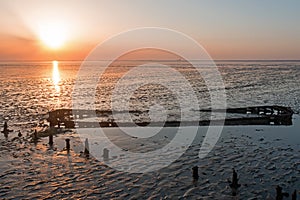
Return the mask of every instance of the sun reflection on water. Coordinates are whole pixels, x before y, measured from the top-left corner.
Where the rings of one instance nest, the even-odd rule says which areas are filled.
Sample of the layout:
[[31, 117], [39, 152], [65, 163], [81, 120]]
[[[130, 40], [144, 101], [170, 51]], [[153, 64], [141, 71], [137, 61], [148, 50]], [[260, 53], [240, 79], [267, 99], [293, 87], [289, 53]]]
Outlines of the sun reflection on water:
[[52, 75], [52, 81], [54, 85], [57, 92], [61, 91], [60, 90], [60, 88], [59, 83], [61, 79], [60, 80], [60, 75], [58, 65], [58, 61], [52, 61], [53, 66]]

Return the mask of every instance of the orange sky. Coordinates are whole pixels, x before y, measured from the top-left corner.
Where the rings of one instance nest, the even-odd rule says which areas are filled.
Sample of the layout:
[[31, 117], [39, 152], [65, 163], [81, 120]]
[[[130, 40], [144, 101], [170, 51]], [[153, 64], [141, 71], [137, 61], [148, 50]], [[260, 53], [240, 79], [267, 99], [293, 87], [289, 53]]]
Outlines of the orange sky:
[[25, 40], [21, 38], [12, 37], [6, 36], [0, 36], [0, 37], [4, 39], [0, 46], [0, 51], [1, 53], [0, 60], [80, 60], [84, 59], [87, 54], [91, 51], [95, 44], [85, 44], [73, 43], [75, 44], [70, 43], [70, 44], [66, 43], [61, 47], [57, 49], [52, 49], [48, 47], [44, 44], [38, 40]]
[[[225, 3], [220, 3], [212, 1], [192, 1], [188, 2], [173, 0], [168, 0], [155, 3], [149, 0], [140, 1], [132, 0], [115, 1], [89, 0], [85, 1], [75, 0], [71, 2], [54, 0], [48, 1], [29, 0], [25, 1], [17, 0], [2, 0], [0, 4], [0, 60], [82, 60], [97, 45], [113, 35], [138, 27], [159, 27], [173, 29], [188, 35], [197, 41], [203, 46], [214, 59], [300, 59], [300, 29], [299, 25], [300, 15], [298, 10], [300, 2], [292, 0], [284, 1], [259, 1], [239, 2], [230, 0]], [[51, 37], [51, 31], [56, 31], [59, 36], [65, 34], [65, 38], [61, 47], [53, 49], [42, 40], [42, 34], [49, 34], [45, 37]]]

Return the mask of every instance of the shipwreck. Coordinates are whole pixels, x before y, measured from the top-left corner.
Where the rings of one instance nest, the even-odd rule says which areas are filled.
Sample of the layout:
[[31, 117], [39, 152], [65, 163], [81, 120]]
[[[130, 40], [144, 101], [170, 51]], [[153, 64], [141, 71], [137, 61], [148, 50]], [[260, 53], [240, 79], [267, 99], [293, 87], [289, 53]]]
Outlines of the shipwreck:
[[[222, 124], [231, 126], [242, 125], [292, 125], [292, 118], [293, 112], [291, 108], [287, 107], [274, 105], [275, 106], [259, 106], [239, 108], [231, 108], [215, 110], [212, 112], [226, 112], [226, 118], [212, 121], [213, 120], [187, 121], [176, 121], [154, 122], [136, 122], [135, 125], [140, 126], [159, 126], [172, 127], [197, 125], [202, 126], [215, 125]], [[119, 126], [128, 127], [132, 126], [132, 123], [124, 122], [116, 122], [112, 120], [102, 121], [97, 121], [93, 120], [89, 121], [90, 117], [95, 115], [98, 117], [111, 115], [113, 113], [111, 111], [89, 110], [77, 109], [79, 110], [67, 109], [59, 109], [48, 112], [48, 120], [50, 127], [80, 128], [103, 127], [117, 127]], [[211, 109], [203, 109], [198, 112], [204, 112], [209, 113], [213, 111]]]

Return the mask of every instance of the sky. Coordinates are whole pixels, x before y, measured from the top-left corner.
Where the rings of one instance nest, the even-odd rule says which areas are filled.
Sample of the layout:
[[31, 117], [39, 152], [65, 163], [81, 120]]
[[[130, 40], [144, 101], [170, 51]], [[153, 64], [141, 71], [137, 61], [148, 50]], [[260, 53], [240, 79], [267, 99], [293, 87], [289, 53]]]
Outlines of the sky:
[[[213, 59], [261, 59], [300, 60], [300, 0], [288, 0], [284, 1], [278, 0], [225, 0], [163, 0], [159, 1], [149, 0], [72, 0], [68, 1], [54, 0], [49, 1], [31, 0], [0, 0], [0, 60], [83, 60], [94, 47], [112, 36], [121, 32], [141, 27], [157, 27], [173, 29], [189, 36], [203, 46]], [[59, 34], [60, 40], [56, 41], [50, 40], [55, 34]], [[60, 47], [52, 47], [61, 42]]]

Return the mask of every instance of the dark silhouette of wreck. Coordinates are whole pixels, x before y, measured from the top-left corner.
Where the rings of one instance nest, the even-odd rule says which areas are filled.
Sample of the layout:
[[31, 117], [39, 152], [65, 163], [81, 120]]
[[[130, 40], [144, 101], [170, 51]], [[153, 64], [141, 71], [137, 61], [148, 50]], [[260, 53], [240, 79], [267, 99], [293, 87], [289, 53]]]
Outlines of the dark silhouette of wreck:
[[[279, 106], [273, 105], [275, 106], [262, 106], [239, 108], [229, 108], [225, 110], [219, 109], [213, 111], [215, 113], [222, 112], [226, 112], [226, 114], [238, 114], [238, 117], [227, 118], [227, 116], [225, 120], [203, 120], [195, 122], [196, 121], [177, 121], [155, 122], [138, 122], [134, 124], [141, 126], [145, 126], [149, 125], [154, 126], [159, 126], [172, 127], [185, 126], [198, 125], [200, 126], [217, 125], [221, 124], [233, 126], [236, 125], [292, 125], [292, 119], [293, 111], [288, 107]], [[132, 123], [110, 121], [92, 122], [80, 119], [88, 118], [94, 116], [101, 117], [105, 116], [112, 115], [112, 111], [88, 110], [83, 110], [61, 109], [49, 111], [49, 116], [47, 120], [50, 123], [50, 127], [58, 126], [59, 129], [62, 125], [66, 128], [85, 127], [99, 127], [99, 125], [102, 127], [116, 127], [121, 126], [128, 127], [132, 126]], [[199, 112], [212, 112], [211, 109], [204, 109]], [[142, 111], [128, 111], [135, 114]]]

